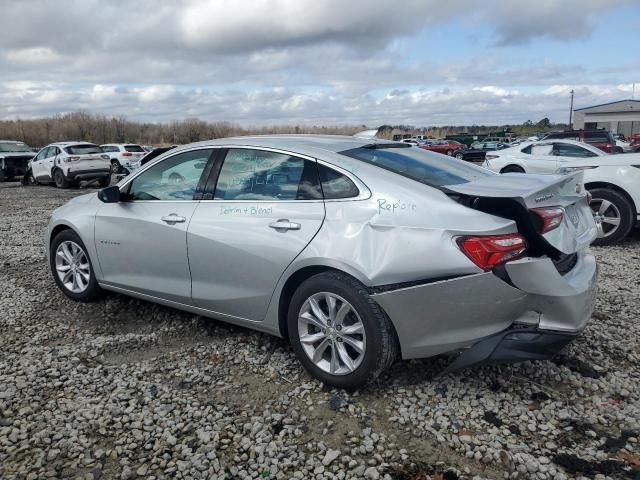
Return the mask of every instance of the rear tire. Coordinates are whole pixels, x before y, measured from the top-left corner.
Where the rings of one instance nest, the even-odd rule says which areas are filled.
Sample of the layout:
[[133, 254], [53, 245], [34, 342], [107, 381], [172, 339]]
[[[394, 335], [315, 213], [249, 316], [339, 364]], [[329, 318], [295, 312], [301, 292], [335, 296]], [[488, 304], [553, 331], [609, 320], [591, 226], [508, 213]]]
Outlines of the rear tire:
[[[71, 228], [57, 234], [51, 243], [49, 256], [50, 268], [56, 283], [65, 295], [74, 300], [84, 302], [90, 302], [96, 300], [103, 292], [99, 286], [87, 250], [79, 236]], [[77, 282], [73, 277], [77, 275], [81, 277]], [[65, 278], [65, 273], [69, 273], [69, 278]]]
[[54, 172], [54, 181], [57, 188], [65, 189], [69, 187], [69, 181], [65, 178], [64, 174], [61, 169], [56, 169]]
[[[363, 285], [351, 277], [340, 272], [326, 272], [314, 276], [303, 282], [294, 293], [288, 310], [288, 329], [290, 341], [296, 356], [310, 374], [328, 385], [349, 390], [353, 390], [373, 381], [398, 358], [400, 351], [395, 331], [388, 317], [378, 304], [371, 298]], [[333, 314], [330, 314], [328, 298], [334, 298]], [[321, 315], [316, 315], [317, 309], [321, 309]], [[314, 298], [316, 307], [312, 307]]]
[[464, 154], [462, 152], [458, 152], [455, 154], [455, 158], [462, 160], [464, 160]]
[[120, 172], [121, 166], [118, 160], [114, 159], [112, 159], [111, 162], [111, 173], [113, 174], [117, 174]]
[[505, 167], [499, 172], [502, 173], [525, 173], [524, 169], [516, 165], [510, 165]]
[[624, 239], [629, 233], [633, 227], [635, 214], [633, 206], [625, 196], [614, 190], [603, 188], [595, 188], [588, 191], [592, 194], [592, 200], [590, 205], [594, 214], [600, 216], [605, 236], [595, 240], [592, 244], [597, 246], [614, 244]]

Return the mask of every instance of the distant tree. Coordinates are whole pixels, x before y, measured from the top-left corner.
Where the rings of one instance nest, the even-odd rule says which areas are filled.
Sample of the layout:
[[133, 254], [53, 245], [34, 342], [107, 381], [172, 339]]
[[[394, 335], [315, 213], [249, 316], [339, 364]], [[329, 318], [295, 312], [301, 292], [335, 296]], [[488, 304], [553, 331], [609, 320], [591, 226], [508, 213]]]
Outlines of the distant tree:
[[550, 119], [546, 117], [542, 119], [537, 123], [537, 127], [544, 129], [550, 128], [551, 124]]

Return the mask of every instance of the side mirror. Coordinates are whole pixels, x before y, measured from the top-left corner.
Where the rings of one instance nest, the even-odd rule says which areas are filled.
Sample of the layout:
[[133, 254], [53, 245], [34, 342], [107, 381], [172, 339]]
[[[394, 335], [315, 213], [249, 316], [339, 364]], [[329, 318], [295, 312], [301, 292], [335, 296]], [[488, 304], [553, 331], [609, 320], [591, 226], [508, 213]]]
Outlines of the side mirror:
[[120, 191], [119, 187], [114, 185], [100, 190], [98, 193], [98, 197], [102, 202], [107, 203], [116, 203], [120, 202]]

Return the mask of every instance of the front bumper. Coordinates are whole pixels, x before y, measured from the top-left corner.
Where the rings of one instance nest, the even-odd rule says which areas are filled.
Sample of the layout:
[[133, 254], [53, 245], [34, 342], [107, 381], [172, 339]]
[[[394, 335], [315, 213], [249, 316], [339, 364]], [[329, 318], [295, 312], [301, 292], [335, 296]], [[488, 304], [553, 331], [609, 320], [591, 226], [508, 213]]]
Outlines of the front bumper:
[[550, 260], [545, 258], [526, 258], [506, 264], [508, 283], [491, 272], [482, 273], [374, 294], [372, 296], [388, 315], [397, 331], [403, 358], [420, 358], [467, 349], [484, 340], [515, 327], [534, 329], [538, 331], [562, 334], [574, 337], [584, 329], [593, 311], [597, 279], [597, 268], [594, 256], [589, 250], [579, 252], [576, 264], [566, 275], [561, 275]]

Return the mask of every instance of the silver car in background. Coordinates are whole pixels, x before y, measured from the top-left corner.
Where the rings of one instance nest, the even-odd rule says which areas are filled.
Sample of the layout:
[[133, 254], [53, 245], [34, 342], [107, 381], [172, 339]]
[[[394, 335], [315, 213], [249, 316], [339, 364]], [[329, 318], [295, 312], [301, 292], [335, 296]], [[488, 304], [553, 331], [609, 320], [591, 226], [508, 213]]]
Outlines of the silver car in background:
[[96, 300], [103, 288], [287, 338], [299, 360], [310, 373], [329, 385], [352, 389], [371, 381], [395, 360], [457, 353], [448, 370], [481, 363], [551, 358], [583, 330], [592, 312], [598, 268], [588, 246], [598, 235], [579, 172], [568, 176], [500, 175], [462, 161], [399, 143], [350, 137], [282, 135], [222, 139], [183, 146], [170, 150], [112, 187], [73, 199], [54, 212], [48, 228], [47, 247], [53, 278], [67, 296], [80, 301]]

